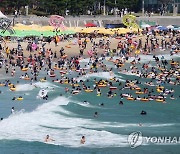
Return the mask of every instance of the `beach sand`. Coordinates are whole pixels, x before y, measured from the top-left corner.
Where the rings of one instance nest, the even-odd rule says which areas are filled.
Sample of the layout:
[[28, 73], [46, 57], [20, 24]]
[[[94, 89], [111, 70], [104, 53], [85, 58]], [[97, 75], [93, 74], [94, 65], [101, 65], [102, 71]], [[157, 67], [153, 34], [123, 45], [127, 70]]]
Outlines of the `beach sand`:
[[[75, 56], [79, 55], [79, 51], [80, 49], [78, 45], [79, 44], [73, 45], [74, 39], [70, 40], [72, 41], [68, 41], [60, 42], [59, 41], [58, 46], [55, 46], [54, 42], [51, 42], [50, 44], [46, 42], [45, 48], [48, 49], [50, 49], [51, 48], [53, 52], [57, 51], [57, 57], [59, 57], [59, 51], [61, 48], [62, 46], [65, 50], [65, 53], [68, 57], [69, 58], [73, 56]], [[116, 49], [119, 41], [120, 41], [119, 39], [111, 38], [109, 38], [110, 42], [111, 42], [110, 47], [111, 51], [113, 49]], [[16, 42], [8, 41], [7, 40], [6, 45], [3, 43], [2, 42], [2, 46], [8, 46], [10, 49], [17, 48], [18, 43]], [[21, 42], [21, 45], [23, 49], [24, 56], [27, 57], [30, 55], [30, 52], [26, 50], [26, 49], [28, 42]], [[82, 57], [86, 58], [90, 56], [87, 53], [88, 50], [91, 50], [92, 46], [88, 38], [87, 48], [84, 51], [84, 56]], [[137, 41], [137, 43], [139, 39], [142, 39], [142, 44], [144, 44], [146, 37], [144, 36], [139, 36], [135, 38], [133, 38], [133, 41]], [[169, 53], [169, 50], [161, 51], [163, 50], [158, 50], [152, 54], [164, 54]], [[39, 49], [37, 51], [32, 52], [32, 54], [36, 54], [38, 55], [39, 50], [42, 46], [41, 44], [38, 44]], [[106, 49], [102, 49], [98, 48], [98, 55], [102, 54], [105, 50]], [[160, 40], [163, 38], [160, 36], [158, 36], [159, 42], [160, 45]], [[98, 42], [100, 38], [96, 38], [95, 41], [95, 42], [99, 43]], [[165, 38], [168, 40], [170, 39]], [[84, 40], [83, 38], [82, 40]], [[123, 39], [122, 40], [123, 42]]]

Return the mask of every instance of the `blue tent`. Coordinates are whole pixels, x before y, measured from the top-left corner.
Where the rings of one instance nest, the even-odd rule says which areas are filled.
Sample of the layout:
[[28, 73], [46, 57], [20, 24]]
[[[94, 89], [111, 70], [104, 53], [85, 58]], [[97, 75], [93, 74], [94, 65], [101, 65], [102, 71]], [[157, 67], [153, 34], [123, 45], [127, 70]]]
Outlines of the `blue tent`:
[[163, 26], [159, 26], [156, 28], [162, 31], [167, 31], [169, 29]]

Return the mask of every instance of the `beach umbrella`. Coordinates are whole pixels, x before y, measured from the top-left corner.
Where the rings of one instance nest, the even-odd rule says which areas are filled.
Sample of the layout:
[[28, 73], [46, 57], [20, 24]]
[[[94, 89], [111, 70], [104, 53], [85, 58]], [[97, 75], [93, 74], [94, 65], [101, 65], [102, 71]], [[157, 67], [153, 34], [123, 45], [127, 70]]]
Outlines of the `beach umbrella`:
[[119, 28], [118, 33], [119, 34], [126, 34], [131, 32], [131, 30], [126, 28]]
[[85, 24], [85, 27], [97, 27], [97, 25], [93, 23], [89, 23]]
[[141, 28], [147, 28], [151, 27], [151, 26], [147, 24], [143, 24], [142, 26], [141, 24]]
[[81, 30], [85, 28], [82, 27], [68, 27], [67, 30], [71, 30], [75, 32], [80, 32], [83, 31]]
[[112, 35], [115, 33], [110, 29], [109, 29], [102, 28], [98, 30], [97, 33], [101, 34], [105, 34]]
[[57, 34], [53, 31], [41, 31], [41, 34], [46, 37], [51, 36], [55, 36]]
[[12, 28], [15, 30], [30, 30], [32, 29], [28, 26], [23, 24], [17, 24]]
[[165, 31], [169, 29], [163, 26], [158, 26], [157, 29], [163, 31]]
[[62, 31], [61, 34], [75, 34], [77, 32], [70, 30], [64, 30], [66, 31]]
[[177, 30], [177, 32], [180, 28], [180, 26], [176, 25], [171, 25], [174, 27], [173, 30]]
[[82, 28], [84, 29], [80, 30], [80, 33], [93, 33], [95, 31], [91, 28]]
[[23, 30], [15, 30], [15, 34], [12, 35], [15, 36], [20, 37], [33, 36], [40, 36], [41, 34], [41, 32], [40, 31], [30, 30], [32, 31], [27, 30], [29, 31], [25, 30], [27, 31]]
[[4, 33], [3, 30], [0, 30], [0, 36], [9, 36], [13, 35], [9, 33], [10, 32], [6, 30]]
[[168, 29], [174, 29], [174, 26], [172, 25], [167, 26]]
[[50, 26], [42, 26], [41, 29], [41, 31], [53, 31], [54, 29], [54, 27]]

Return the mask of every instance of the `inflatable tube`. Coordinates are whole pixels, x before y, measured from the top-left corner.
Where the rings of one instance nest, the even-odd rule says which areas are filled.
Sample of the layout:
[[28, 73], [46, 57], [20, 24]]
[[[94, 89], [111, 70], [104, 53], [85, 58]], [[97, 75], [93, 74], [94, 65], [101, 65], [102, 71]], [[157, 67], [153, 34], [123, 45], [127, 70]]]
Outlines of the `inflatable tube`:
[[122, 94], [123, 97], [129, 97], [129, 94]]
[[8, 87], [10, 87], [14, 86], [14, 84], [8, 84]]
[[56, 74], [52, 74], [52, 75], [49, 76], [51, 77], [56, 77]]
[[158, 88], [157, 91], [158, 93], [162, 93], [163, 91], [163, 90]]
[[98, 85], [98, 87], [106, 87], [106, 85]]
[[127, 100], [134, 100], [134, 98], [132, 97], [127, 97]]
[[24, 99], [22, 98], [18, 97], [20, 98], [18, 98], [15, 100], [21, 101]]
[[24, 80], [30, 80], [30, 78], [29, 77], [25, 77]]
[[144, 101], [145, 101], [145, 102], [150, 100], [146, 98], [142, 98], [139, 100]]
[[80, 85], [78, 84], [71, 84], [71, 86], [78, 87]]
[[29, 68], [23, 68], [20, 70], [25, 71], [29, 70], [27, 69]]
[[16, 88], [10, 88], [11, 91], [16, 91]]
[[116, 78], [111, 78], [108, 80], [115, 81], [116, 81]]
[[63, 74], [67, 74], [67, 72], [61, 71], [58, 73]]
[[162, 89], [163, 91], [164, 87], [163, 86], [159, 86], [155, 88], [160, 89]]
[[62, 67], [57, 69], [61, 70], [66, 70], [66, 68]]
[[157, 102], [164, 102], [164, 100], [162, 99], [156, 99]]
[[136, 87], [135, 90], [141, 90], [141, 88], [140, 87]]
[[123, 64], [116, 64], [120, 67], [123, 67], [125, 65]]
[[59, 83], [60, 83], [60, 80], [55, 80], [52, 82]]
[[175, 62], [172, 62], [169, 64], [173, 65], [177, 65], [179, 63]]
[[40, 82], [46, 82], [48, 80], [40, 79]]
[[144, 94], [144, 92], [142, 91], [137, 91], [134, 93], [139, 94]]
[[90, 93], [88, 92], [93, 92], [93, 90], [91, 89], [86, 89], [85, 92]]
[[76, 71], [76, 68], [72, 68], [71, 71]]
[[64, 84], [69, 84], [69, 82], [68, 81], [64, 81]]
[[116, 87], [111, 87], [108, 89], [112, 90], [116, 90], [118, 88]]
[[77, 94], [81, 91], [75, 90], [71, 92], [73, 93], [71, 94]]

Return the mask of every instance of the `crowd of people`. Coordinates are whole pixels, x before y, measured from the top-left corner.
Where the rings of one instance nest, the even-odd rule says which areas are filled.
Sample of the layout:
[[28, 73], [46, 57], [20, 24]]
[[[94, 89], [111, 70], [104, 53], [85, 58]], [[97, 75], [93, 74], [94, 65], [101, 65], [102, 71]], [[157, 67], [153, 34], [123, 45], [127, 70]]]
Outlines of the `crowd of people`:
[[[167, 53], [167, 50], [171, 55], [175, 54], [179, 54], [180, 48], [180, 39], [178, 31], [161, 31], [157, 32], [146, 29], [140, 34], [127, 34], [123, 36], [115, 36], [113, 39], [110, 35], [105, 37], [101, 35], [91, 34], [77, 34], [73, 36], [63, 36], [48, 38], [31, 38], [28, 40], [26, 50], [21, 45], [21, 41], [17, 40], [17, 47], [11, 48], [7, 45], [6, 40], [2, 39], [0, 46], [0, 65], [1, 71], [5, 69], [5, 74], [9, 74], [13, 77], [17, 77], [16, 70], [20, 70], [25, 73], [19, 77], [18, 83], [22, 80], [26, 80], [31, 84], [35, 81], [45, 82], [51, 78], [53, 82], [67, 85], [65, 92], [73, 95], [77, 95], [83, 91], [89, 93], [96, 91], [96, 96], [102, 96], [103, 91], [102, 87], [110, 88], [106, 96], [103, 96], [108, 98], [119, 97], [120, 101], [118, 103], [123, 106], [125, 98], [128, 101], [143, 101], [141, 102], [155, 101], [165, 103], [167, 98], [174, 99], [178, 99], [173, 96], [174, 90], [173, 88], [169, 89], [163, 85], [168, 84], [175, 86], [180, 85], [180, 71], [179, 62], [172, 59], [170, 61], [166, 60], [166, 56], [158, 58], [157, 53]], [[90, 74], [99, 72], [109, 72], [112, 77], [106, 80], [94, 78], [92, 86], [88, 86], [89, 78], [85, 81], [77, 79]], [[60, 41], [67, 41], [69, 37], [73, 40], [75, 40], [73, 45], [79, 46], [79, 50], [75, 56], [71, 56], [65, 51], [68, 46], [62, 47]], [[126, 79], [123, 83], [116, 75], [115, 77], [114, 72], [119, 72], [123, 74], [131, 74], [137, 77], [135, 80]], [[7, 87], [9, 86], [11, 91], [16, 91], [16, 83], [12, 83], [9, 79], [1, 82], [0, 85]], [[146, 62], [141, 62], [140, 54], [149, 55], [154, 55], [152, 59]], [[59, 47], [59, 51], [56, 51], [51, 48], [47, 48], [46, 44], [52, 44], [52, 42]], [[144, 83], [145, 87], [143, 90], [141, 87], [141, 83], [140, 78], [150, 79], [150, 81]], [[86, 57], [90, 57], [86, 65], [81, 65], [81, 60]], [[39, 78], [40, 71], [46, 71], [44, 78]], [[55, 141], [47, 135], [45, 141], [46, 142]], [[81, 144], [85, 144], [85, 136], [82, 136]], [[146, 111], [141, 110], [140, 115], [147, 115]], [[74, 70], [77, 74], [74, 78], [71, 74]], [[99, 114], [95, 112], [93, 117], [98, 118]], [[112, 45], [112, 44], [115, 39], [117, 43], [116, 46]], [[153, 58], [156, 66], [151, 66]], [[13, 115], [15, 111], [13, 106], [11, 112]], [[111, 68], [105, 63], [112, 63]], [[100, 103], [100, 106], [104, 107], [104, 103]], [[123, 92], [123, 90], [130, 90], [127, 92]], [[128, 64], [128, 62], [133, 56], [133, 58]], [[60, 74], [56, 75], [58, 71]], [[152, 88], [155, 87], [156, 91]]]

